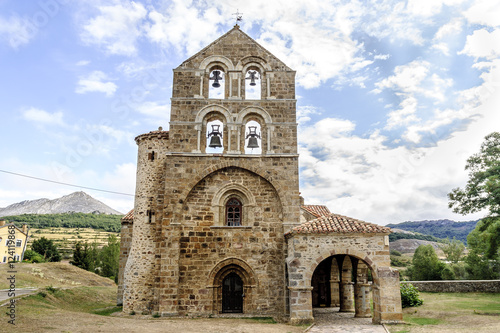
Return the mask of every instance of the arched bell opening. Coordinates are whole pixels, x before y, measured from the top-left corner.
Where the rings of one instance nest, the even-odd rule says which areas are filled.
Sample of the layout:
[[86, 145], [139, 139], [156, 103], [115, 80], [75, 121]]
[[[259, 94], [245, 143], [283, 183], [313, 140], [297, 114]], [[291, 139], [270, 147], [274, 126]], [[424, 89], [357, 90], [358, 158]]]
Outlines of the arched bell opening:
[[257, 100], [261, 100], [262, 84], [262, 78], [258, 68], [253, 66], [246, 71], [245, 76], [245, 99], [250, 100], [250, 99]]
[[224, 149], [224, 125], [222, 121], [216, 118], [211, 120], [207, 121], [205, 134], [206, 140], [205, 152], [209, 154], [219, 154], [223, 153]]
[[246, 123], [245, 128], [245, 135], [244, 148], [245, 154], [262, 154], [262, 133], [261, 126], [256, 120], [251, 120]]
[[209, 78], [208, 97], [211, 99], [226, 99], [226, 75], [223, 68], [219, 66], [215, 66], [210, 70], [208, 80]]
[[371, 268], [366, 262], [353, 256], [345, 255], [336, 255], [325, 259], [317, 266], [312, 276], [311, 281], [312, 290], [311, 293], [313, 312], [313, 316], [320, 316], [326, 312], [338, 312], [353, 313], [352, 317], [372, 318], [372, 287], [373, 285]]

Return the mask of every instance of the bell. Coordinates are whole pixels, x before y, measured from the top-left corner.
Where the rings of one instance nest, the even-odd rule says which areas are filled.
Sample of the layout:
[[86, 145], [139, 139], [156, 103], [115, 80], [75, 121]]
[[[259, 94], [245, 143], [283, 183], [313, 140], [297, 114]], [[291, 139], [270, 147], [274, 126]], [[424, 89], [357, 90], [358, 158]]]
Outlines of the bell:
[[256, 84], [255, 80], [259, 79], [256, 77], [257, 71], [250, 71], [247, 73], [251, 76], [245, 78], [251, 80], [249, 85], [251, 86], [255, 86]]
[[219, 130], [220, 125], [211, 125], [212, 127], [212, 132], [209, 133], [207, 137], [210, 138], [209, 148], [218, 148], [222, 147], [221, 139], [222, 135], [222, 134]]
[[212, 148], [218, 148], [222, 147], [221, 140], [219, 136], [212, 136], [210, 139], [209, 147]]
[[220, 75], [221, 72], [217, 70], [214, 70], [213, 73], [212, 77], [209, 77], [209, 80], [214, 80], [214, 83], [211, 85], [215, 88], [219, 88], [220, 86], [219, 80], [222, 80], [222, 77]]
[[248, 142], [247, 148], [251, 148], [251, 149], [255, 148], [259, 148], [259, 146], [257, 138], [260, 138], [260, 135], [256, 133], [257, 126], [249, 126], [249, 132], [246, 137], [247, 138], [249, 139]]
[[256, 137], [250, 137], [248, 143], [247, 148], [259, 148], [258, 141]]

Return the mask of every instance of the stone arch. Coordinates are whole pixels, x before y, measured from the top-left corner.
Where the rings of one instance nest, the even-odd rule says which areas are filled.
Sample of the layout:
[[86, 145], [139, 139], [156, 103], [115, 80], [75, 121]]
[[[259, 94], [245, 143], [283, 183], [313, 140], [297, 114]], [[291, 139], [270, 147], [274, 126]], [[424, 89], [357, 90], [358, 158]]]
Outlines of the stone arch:
[[221, 114], [225, 120], [226, 125], [231, 122], [231, 114], [228, 109], [222, 106], [215, 104], [209, 104], [211, 105], [206, 106], [199, 111], [198, 112], [195, 119], [195, 123], [200, 124], [204, 124], [202, 123], [206, 122], [206, 117], [208, 114], [213, 112]]
[[262, 74], [265, 71], [271, 71], [272, 69], [268, 62], [262, 58], [257, 56], [248, 56], [243, 58], [239, 61], [235, 67], [235, 70], [240, 71], [243, 73], [247, 70], [246, 69], [252, 66], [256, 66], [262, 70]]
[[207, 124], [210, 118], [219, 118], [223, 125], [222, 137], [223, 141], [224, 150], [228, 151], [229, 147], [229, 127], [228, 125], [231, 121], [231, 115], [228, 109], [219, 105], [211, 104], [201, 109], [197, 114], [195, 120], [195, 128], [198, 132], [197, 139], [197, 152], [202, 152], [206, 147], [207, 143], [205, 134], [207, 130]]
[[209, 274], [208, 277], [208, 285], [207, 287], [212, 289], [212, 313], [217, 314], [222, 312], [222, 284], [225, 277], [232, 273], [237, 274], [241, 279], [243, 283], [244, 300], [243, 303], [243, 313], [254, 311], [254, 298], [255, 298], [253, 290], [258, 287], [258, 281], [255, 273], [251, 267], [243, 260], [236, 258], [229, 258], [223, 260], [216, 264]]
[[259, 167], [250, 166], [246, 160], [238, 160], [240, 161], [222, 162], [215, 163], [201, 172], [191, 178], [192, 179], [186, 186], [184, 190], [180, 193], [179, 197], [182, 198], [174, 210], [174, 220], [181, 220], [182, 210], [183, 205], [186, 201], [192, 190], [197, 184], [211, 174], [212, 174], [225, 168], [233, 167], [245, 170], [253, 173], [265, 179], [277, 194], [277, 199], [282, 209], [282, 198], [286, 198], [286, 194], [279, 183], [274, 182], [269, 171]]
[[331, 256], [342, 255], [347, 255], [364, 261], [368, 267], [372, 271], [372, 275], [374, 283], [378, 280], [378, 267], [377, 263], [372, 260], [365, 252], [359, 251], [353, 249], [349, 249], [339, 250], [333, 249], [331, 250], [323, 250], [315, 260], [312, 260], [309, 266], [305, 271], [305, 278], [310, 280], [314, 271], [321, 261]]
[[218, 65], [222, 67], [227, 74], [229, 70], [234, 70], [234, 66], [231, 60], [228, 58], [224, 56], [218, 55], [213, 55], [206, 58], [200, 63], [199, 68], [203, 70], [208, 71], [214, 66]]
[[254, 106], [250, 106], [241, 110], [238, 114], [236, 120], [237, 123], [243, 123], [245, 118], [249, 115], [253, 113], [254, 113], [260, 116], [265, 123], [266, 124], [270, 124], [272, 123], [272, 119], [270, 115], [264, 108]]
[[256, 206], [256, 201], [254, 196], [247, 188], [240, 184], [230, 183], [219, 189], [212, 199], [212, 204], [214, 216], [214, 222], [220, 226], [225, 225], [225, 202], [232, 196], [237, 196], [242, 202], [244, 211], [243, 212], [243, 218], [242, 225], [248, 226], [253, 225], [254, 219], [254, 209]]

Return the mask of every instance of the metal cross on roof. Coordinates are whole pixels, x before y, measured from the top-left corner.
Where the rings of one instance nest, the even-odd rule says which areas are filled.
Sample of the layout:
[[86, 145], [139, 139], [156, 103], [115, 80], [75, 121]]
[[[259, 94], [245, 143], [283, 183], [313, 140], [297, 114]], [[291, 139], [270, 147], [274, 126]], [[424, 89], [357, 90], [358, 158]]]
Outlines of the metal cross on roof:
[[240, 21], [242, 21], [242, 14], [244, 13], [239, 13], [239, 11], [237, 8], [237, 12], [232, 14], [233, 15], [237, 16], [236, 17], [236, 24]]

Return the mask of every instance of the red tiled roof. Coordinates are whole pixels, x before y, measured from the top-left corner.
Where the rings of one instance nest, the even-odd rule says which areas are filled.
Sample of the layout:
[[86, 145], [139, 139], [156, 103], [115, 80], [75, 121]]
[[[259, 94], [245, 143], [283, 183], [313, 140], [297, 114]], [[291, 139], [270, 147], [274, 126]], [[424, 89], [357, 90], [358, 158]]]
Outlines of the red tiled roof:
[[292, 229], [288, 234], [292, 233], [297, 234], [324, 233], [340, 233], [344, 234], [349, 233], [391, 233], [391, 229], [388, 227], [381, 226], [359, 220], [336, 214], [329, 214], [329, 215], [318, 218], [304, 223]]
[[305, 210], [314, 216], [318, 218], [322, 216], [328, 215], [331, 214], [331, 213], [327, 207], [323, 205], [302, 205], [301, 208]]
[[126, 215], [121, 218], [121, 221], [133, 222], [134, 216], [134, 209], [133, 209], [129, 211]]

